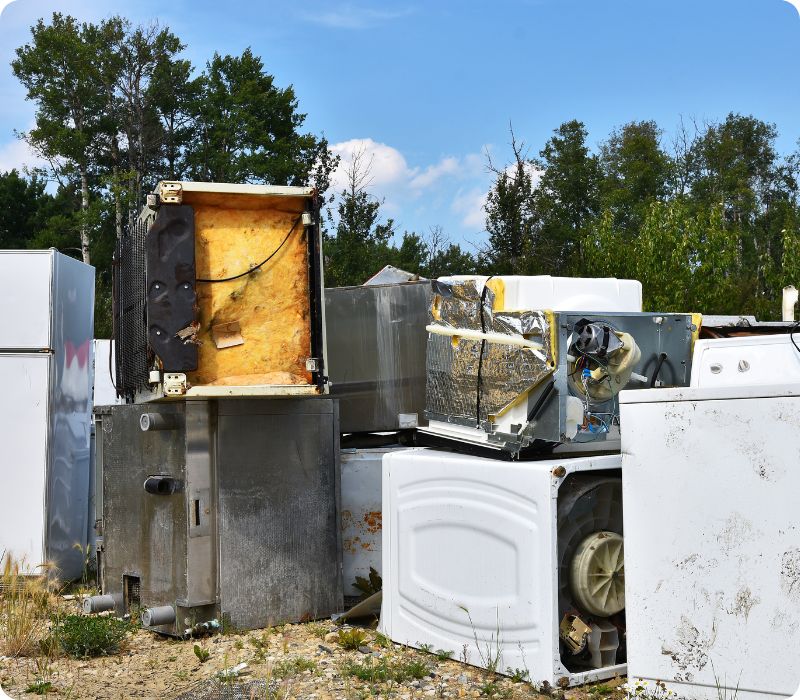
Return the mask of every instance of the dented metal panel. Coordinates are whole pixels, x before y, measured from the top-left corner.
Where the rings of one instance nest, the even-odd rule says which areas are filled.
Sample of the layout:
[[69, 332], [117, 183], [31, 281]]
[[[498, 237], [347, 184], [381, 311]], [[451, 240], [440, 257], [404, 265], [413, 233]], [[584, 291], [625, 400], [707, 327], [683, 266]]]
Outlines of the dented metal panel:
[[750, 387], [703, 390], [676, 390], [656, 391], [622, 393], [622, 437], [625, 526], [626, 585], [629, 676], [663, 682], [680, 697], [717, 698], [762, 698], [793, 694], [800, 683], [800, 544], [796, 504], [800, 483], [800, 402], [795, 385], [792, 396], [779, 396], [777, 386], [764, 391]]

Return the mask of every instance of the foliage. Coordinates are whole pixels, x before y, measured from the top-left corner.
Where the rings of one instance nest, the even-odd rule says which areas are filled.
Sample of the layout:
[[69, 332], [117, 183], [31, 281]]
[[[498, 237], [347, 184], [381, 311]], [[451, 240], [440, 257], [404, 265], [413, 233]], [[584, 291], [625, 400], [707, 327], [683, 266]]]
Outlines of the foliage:
[[335, 232], [326, 234], [324, 247], [326, 284], [333, 286], [360, 285], [385, 266], [389, 265], [430, 278], [452, 273], [463, 274], [475, 271], [475, 260], [458, 245], [451, 243], [441, 226], [432, 226], [425, 237], [413, 232], [405, 232], [398, 247], [392, 241], [395, 232], [393, 219], [382, 221], [380, 209], [383, 203], [369, 192], [371, 180], [371, 160], [367, 160], [366, 151], [355, 152], [345, 168], [347, 186], [338, 196], [335, 215], [329, 211], [328, 220]]
[[45, 695], [55, 689], [51, 681], [41, 680], [37, 680], [27, 686], [24, 693], [39, 695]]
[[418, 659], [388, 659], [384, 657], [377, 660], [372, 657], [368, 658], [361, 662], [350, 661], [346, 662], [343, 668], [344, 673], [370, 683], [380, 683], [390, 681], [402, 683], [412, 680], [420, 680], [430, 673], [430, 666]]
[[517, 683], [521, 683], [530, 681], [530, 674], [527, 669], [511, 668], [510, 667], [506, 669], [506, 675], [508, 675], [512, 682]]
[[[652, 121], [632, 122], [614, 130], [594, 155], [586, 145], [586, 130], [579, 121], [562, 123], [536, 159], [531, 159], [512, 133], [513, 164], [505, 169], [489, 164], [496, 178], [488, 197], [486, 222], [490, 245], [481, 256], [490, 272], [538, 273], [628, 277], [642, 281], [645, 310], [698, 311], [703, 313], [752, 314], [764, 319], [777, 317], [782, 286], [800, 283], [800, 236], [797, 175], [800, 168], [800, 153], [781, 158], [774, 147], [778, 129], [751, 116], [729, 114], [721, 124], [694, 125], [694, 132], [680, 124], [669, 152], [662, 145], [660, 128]], [[525, 175], [536, 167], [541, 174], [537, 182]]]
[[277, 662], [272, 669], [272, 676], [276, 678], [284, 678], [296, 675], [308, 671], [315, 672], [317, 669], [317, 663], [313, 660], [300, 657], [289, 659], [285, 659]]
[[193, 649], [194, 654], [198, 659], [201, 664], [207, 661], [210, 657], [210, 651], [205, 647], [198, 644], [194, 644]]
[[338, 630], [338, 644], [345, 649], [351, 650], [355, 650], [364, 644], [367, 638], [366, 632], [359, 628], [350, 628], [348, 629], [342, 629]]
[[365, 599], [382, 590], [382, 579], [379, 573], [372, 567], [370, 567], [368, 579], [357, 575], [353, 584], [362, 594], [362, 599]]
[[53, 618], [52, 634], [60, 647], [66, 654], [78, 658], [103, 656], [117, 653], [126, 636], [132, 629], [130, 623], [120, 619], [108, 616], [72, 614]]
[[272, 75], [265, 71], [262, 60], [248, 48], [239, 57], [215, 54], [198, 80], [196, 96], [192, 103], [193, 137], [186, 151], [187, 173], [191, 179], [221, 182], [256, 182], [280, 185], [295, 185], [306, 184], [317, 160], [327, 150], [327, 142], [312, 135], [299, 133], [307, 115], [298, 112], [298, 104], [293, 87], [278, 88]]
[[274, 184], [315, 184], [323, 197], [337, 163], [324, 138], [301, 132], [305, 117], [299, 110], [293, 87], [279, 88], [258, 57], [248, 49], [240, 56], [214, 56], [198, 76], [191, 63], [179, 56], [186, 46], [167, 28], [154, 23], [136, 26], [126, 19], [115, 15], [96, 23], [81, 22], [70, 16], [54, 12], [50, 20], [40, 19], [31, 29], [30, 41], [17, 49], [12, 68], [35, 107], [35, 126], [21, 136], [46, 163], [43, 175], [59, 184], [56, 194], [47, 194], [40, 173], [26, 180], [17, 174], [0, 175], [0, 234], [4, 247], [20, 248], [55, 247], [96, 266], [95, 337], [108, 337], [111, 332], [112, 262], [116, 239], [144, 202], [144, 197], [159, 179], [197, 179], [234, 182], [262, 182]]
[[31, 655], [39, 651], [39, 645], [46, 633], [46, 617], [52, 605], [52, 582], [44, 576], [24, 575], [25, 565], [23, 561], [16, 561], [7, 553], [2, 561], [2, 573], [0, 577], [0, 653], [9, 656], [22, 656]]

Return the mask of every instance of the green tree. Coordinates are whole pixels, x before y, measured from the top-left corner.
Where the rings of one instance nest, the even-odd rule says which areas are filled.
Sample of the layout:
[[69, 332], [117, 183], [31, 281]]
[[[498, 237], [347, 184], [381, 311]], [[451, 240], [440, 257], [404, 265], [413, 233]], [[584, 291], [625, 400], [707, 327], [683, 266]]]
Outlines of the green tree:
[[632, 240], [615, 226], [613, 214], [606, 209], [584, 241], [584, 250], [587, 264], [595, 275], [637, 279], [643, 284], [643, 309], [651, 311], [698, 312], [724, 314], [740, 313], [747, 303], [742, 294], [739, 258], [736, 242], [725, 229], [721, 206], [697, 212], [684, 198], [678, 197], [667, 202], [652, 202], [637, 236]]
[[616, 225], [623, 230], [629, 240], [635, 236], [653, 202], [663, 200], [668, 194], [673, 170], [672, 159], [661, 147], [661, 131], [654, 121], [629, 122], [613, 132], [601, 147], [599, 164], [601, 169], [600, 198], [602, 207], [612, 212]]
[[517, 141], [512, 129], [510, 129], [512, 151], [514, 159], [511, 165], [498, 169], [488, 157], [488, 168], [495, 178], [487, 197], [485, 226], [489, 236], [487, 247], [481, 253], [482, 264], [496, 274], [522, 274], [527, 272], [529, 255], [534, 235], [534, 197], [536, 166], [527, 156], [525, 144]]
[[563, 123], [557, 128], [540, 153], [538, 165], [543, 171], [533, 197], [533, 213], [534, 227], [529, 269], [534, 273], [555, 274], [578, 273], [585, 269], [581, 248], [581, 242], [585, 231], [599, 213], [599, 196], [600, 170], [597, 156], [591, 153], [586, 143], [587, 132], [582, 122], [574, 120]]
[[194, 103], [194, 138], [187, 150], [186, 158], [188, 173], [195, 180], [242, 183], [248, 182], [281, 185], [307, 185], [315, 175], [318, 183], [331, 173], [318, 173], [318, 165], [322, 159], [329, 168], [336, 167], [328, 155], [327, 140], [301, 131], [306, 115], [298, 112], [298, 104], [293, 87], [280, 88], [275, 85], [274, 77], [265, 71], [262, 60], [247, 48], [240, 57], [214, 55], [199, 80], [197, 98]]
[[391, 264], [409, 272], [414, 272], [423, 277], [432, 278], [453, 274], [470, 274], [476, 272], [476, 262], [472, 255], [457, 244], [452, 243], [440, 225], [430, 226], [428, 235], [423, 237], [415, 233], [405, 232], [400, 246], [391, 251]]
[[114, 21], [105, 22], [99, 27], [79, 23], [72, 17], [54, 13], [50, 25], [40, 19], [32, 29], [32, 42], [16, 49], [16, 58], [11, 64], [14, 73], [27, 90], [27, 97], [36, 103], [35, 126], [24, 136], [28, 143], [42, 156], [50, 162], [56, 175], [69, 177], [74, 174], [80, 183], [81, 199], [80, 245], [83, 261], [90, 262], [91, 241], [90, 212], [91, 180], [102, 151], [103, 142], [108, 139], [109, 119], [109, 102], [101, 67], [113, 64], [113, 47], [107, 41], [109, 30]]
[[[394, 221], [389, 218], [385, 223], [381, 221], [380, 208], [383, 203], [368, 192], [368, 187], [371, 181], [371, 160], [368, 160], [364, 149], [355, 153], [346, 168], [346, 188], [341, 192], [336, 210], [335, 225], [335, 234], [326, 236], [324, 247], [326, 284], [330, 286], [360, 285], [394, 258], [394, 252], [390, 243], [394, 233]], [[329, 216], [332, 223], [335, 217]]]
[[36, 176], [29, 180], [21, 176], [16, 169], [0, 174], [0, 249], [16, 249], [28, 247], [44, 217], [43, 213], [52, 198], [45, 193], [45, 182]]

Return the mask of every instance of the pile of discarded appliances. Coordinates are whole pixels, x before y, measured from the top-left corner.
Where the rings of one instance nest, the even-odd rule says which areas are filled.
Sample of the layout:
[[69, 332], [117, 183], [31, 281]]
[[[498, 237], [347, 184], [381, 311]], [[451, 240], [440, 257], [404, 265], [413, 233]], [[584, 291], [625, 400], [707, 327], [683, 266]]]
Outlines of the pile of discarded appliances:
[[[140, 612], [147, 628], [178, 637], [227, 626], [243, 629], [330, 616], [366, 598], [380, 614], [379, 628], [398, 644], [443, 650], [472, 664], [505, 673], [526, 673], [532, 682], [566, 687], [620, 675], [665, 682], [679, 694], [717, 698], [720, 690], [750, 695], [791, 694], [800, 680], [800, 663], [791, 651], [800, 638], [800, 541], [791, 500], [800, 484], [800, 354], [790, 324], [672, 312], [643, 313], [641, 285], [632, 280], [497, 276], [451, 276], [427, 281], [388, 267], [363, 286], [323, 290], [318, 202], [312, 189], [163, 181], [119, 244], [115, 286], [115, 344], [96, 356], [95, 396], [111, 361], [115, 401], [94, 407], [95, 490], [87, 495], [102, 592], [86, 601], [86, 611]], [[53, 555], [57, 530], [49, 528], [43, 555]], [[780, 657], [788, 673], [762, 673]]]

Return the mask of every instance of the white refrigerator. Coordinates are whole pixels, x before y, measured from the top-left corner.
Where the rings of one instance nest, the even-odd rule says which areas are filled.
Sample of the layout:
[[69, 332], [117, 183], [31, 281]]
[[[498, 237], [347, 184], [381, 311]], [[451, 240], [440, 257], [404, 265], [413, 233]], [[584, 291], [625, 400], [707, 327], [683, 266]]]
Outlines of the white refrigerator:
[[53, 250], [36, 251], [0, 251], [0, 297], [3, 307], [0, 335], [0, 493], [0, 551], [22, 563], [26, 573], [36, 574], [47, 564], [51, 572], [65, 580], [81, 577], [84, 556], [74, 545], [86, 546], [89, 491], [89, 444], [92, 404], [91, 347], [93, 334], [94, 268]]

